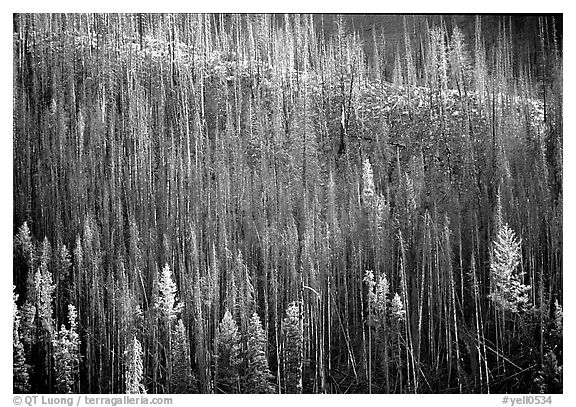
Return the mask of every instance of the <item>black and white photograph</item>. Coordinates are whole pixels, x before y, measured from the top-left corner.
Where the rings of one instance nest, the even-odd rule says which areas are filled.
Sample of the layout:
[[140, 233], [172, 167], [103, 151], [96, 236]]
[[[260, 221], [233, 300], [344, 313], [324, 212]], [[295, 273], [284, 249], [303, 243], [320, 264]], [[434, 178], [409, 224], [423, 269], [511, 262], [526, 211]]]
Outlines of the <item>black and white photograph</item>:
[[[563, 306], [563, 14], [161, 13], [53, 13], [12, 13], [12, 270], [4, 285], [12, 290], [12, 394], [6, 405], [64, 404], [69, 394], [119, 395], [140, 404], [169, 402], [159, 396], [181, 394], [303, 394], [426, 395], [430, 394], [525, 395], [521, 402], [495, 397], [493, 405], [550, 404], [564, 393]], [[105, 404], [105, 399], [85, 397], [73, 405]]]

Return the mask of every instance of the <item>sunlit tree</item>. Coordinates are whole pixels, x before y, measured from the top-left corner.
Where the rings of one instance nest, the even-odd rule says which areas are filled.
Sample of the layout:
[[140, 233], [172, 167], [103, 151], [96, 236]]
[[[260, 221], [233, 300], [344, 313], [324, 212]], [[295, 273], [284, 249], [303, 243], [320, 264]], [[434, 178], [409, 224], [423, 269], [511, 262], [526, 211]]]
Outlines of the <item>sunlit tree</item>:
[[267, 341], [266, 332], [263, 330], [260, 318], [257, 313], [253, 313], [249, 323], [247, 337], [248, 335], [246, 358], [246, 391], [250, 393], [255, 393], [259, 394], [266, 393], [272, 393], [273, 389], [270, 382], [272, 376], [269, 369], [266, 353], [266, 345]]
[[29, 374], [29, 366], [27, 365], [23, 345], [20, 338], [20, 314], [16, 304], [18, 296], [15, 291], [15, 287], [13, 285], [13, 388], [15, 393], [26, 393], [30, 391]]
[[237, 324], [228, 309], [219, 325], [216, 340], [217, 345], [216, 366], [216, 382], [219, 389], [226, 393], [238, 393], [240, 390], [240, 378], [241, 350], [240, 335]]
[[143, 367], [143, 353], [141, 344], [134, 335], [133, 338], [130, 342], [124, 356], [125, 362], [125, 390], [126, 394], [146, 394], [146, 389], [143, 383], [144, 376]]
[[513, 231], [505, 223], [498, 232], [496, 239], [493, 243], [493, 250], [490, 265], [492, 284], [491, 292], [489, 296], [491, 300], [498, 309], [505, 312], [517, 313], [523, 310], [529, 302], [528, 293], [530, 286], [523, 284], [522, 279], [524, 273], [517, 270], [520, 263], [521, 255], [521, 242], [517, 239]]
[[68, 307], [68, 319], [69, 329], [63, 324], [53, 341], [53, 348], [54, 364], [56, 375], [56, 388], [58, 393], [78, 393], [77, 381], [78, 381], [80, 357], [80, 340], [77, 330], [77, 314], [76, 309], [71, 303]]
[[282, 322], [283, 344], [284, 353], [283, 357], [285, 388], [286, 393], [302, 393], [302, 366], [303, 360], [302, 356], [303, 346], [302, 317], [299, 304], [293, 301], [286, 310], [286, 315]]

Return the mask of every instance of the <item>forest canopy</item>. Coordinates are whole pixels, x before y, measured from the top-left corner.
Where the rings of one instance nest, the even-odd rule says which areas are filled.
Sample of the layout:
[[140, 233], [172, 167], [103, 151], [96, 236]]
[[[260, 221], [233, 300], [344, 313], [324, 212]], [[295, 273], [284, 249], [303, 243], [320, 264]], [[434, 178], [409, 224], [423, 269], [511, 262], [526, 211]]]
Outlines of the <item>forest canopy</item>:
[[561, 16], [410, 16], [144, 14], [15, 14], [13, 20], [13, 374], [14, 393], [562, 393], [563, 61]]

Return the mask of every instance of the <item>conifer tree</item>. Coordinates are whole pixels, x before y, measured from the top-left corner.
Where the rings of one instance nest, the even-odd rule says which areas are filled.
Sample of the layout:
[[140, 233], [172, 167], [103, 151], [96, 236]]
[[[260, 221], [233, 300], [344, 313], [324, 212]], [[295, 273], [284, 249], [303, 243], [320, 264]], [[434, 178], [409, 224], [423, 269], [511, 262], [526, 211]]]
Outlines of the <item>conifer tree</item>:
[[42, 245], [40, 257], [40, 265], [34, 277], [34, 284], [36, 316], [36, 329], [31, 332], [33, 336], [35, 332], [39, 355], [35, 368], [36, 374], [41, 374], [42, 379], [39, 383], [39, 391], [47, 391], [51, 389], [52, 383], [52, 340], [55, 333], [53, 308], [54, 292], [55, 287], [53, 283], [52, 273], [49, 267], [51, 256], [50, 242], [45, 238]]
[[51, 253], [50, 244], [46, 237], [43, 242], [40, 260], [40, 266], [35, 275], [35, 287], [38, 317], [44, 332], [50, 336], [52, 335], [54, 327], [53, 312], [53, 295], [55, 286], [54, 285], [51, 271], [49, 270], [50, 254]]
[[189, 342], [185, 326], [184, 325], [182, 319], [178, 319], [175, 327], [175, 331], [173, 335], [174, 345], [172, 349], [172, 389], [174, 393], [188, 394], [197, 392], [193, 375], [191, 368], [191, 363]]
[[36, 308], [31, 301], [27, 300], [23, 304], [19, 314], [20, 318], [20, 322], [21, 340], [24, 347], [25, 353], [30, 354], [32, 346], [36, 344], [37, 340], [36, 331]]
[[470, 74], [471, 70], [470, 58], [467, 50], [463, 33], [456, 25], [453, 30], [448, 53], [448, 57], [450, 68], [450, 74], [453, 87], [458, 90], [462, 97], [466, 94], [471, 78]]
[[302, 393], [302, 366], [303, 360], [302, 356], [303, 346], [303, 333], [301, 323], [301, 312], [298, 303], [292, 302], [286, 311], [286, 316], [283, 320], [282, 324], [283, 342], [283, 359], [284, 369], [285, 393]]
[[13, 391], [16, 393], [26, 393], [30, 391], [29, 374], [29, 367], [26, 363], [24, 347], [20, 339], [20, 318], [19, 311], [16, 304], [18, 296], [15, 291], [15, 286], [13, 286]]
[[374, 314], [376, 307], [377, 299], [377, 295], [375, 289], [376, 284], [374, 280], [374, 273], [370, 270], [366, 270], [363, 282], [365, 282], [367, 286], [369, 312]]
[[240, 365], [241, 361], [240, 356], [241, 349], [240, 336], [237, 324], [229, 310], [226, 310], [225, 314], [219, 325], [216, 339], [217, 343], [216, 368], [216, 383], [219, 390], [225, 393], [238, 393], [240, 390]]
[[551, 350], [544, 355], [542, 365], [535, 378], [535, 382], [539, 393], [558, 393], [562, 392], [562, 388], [563, 366], [559, 364], [556, 356], [554, 352]]
[[[24, 288], [24, 284], [25, 284], [31, 287], [34, 275], [34, 266], [35, 260], [34, 245], [30, 231], [27, 222], [24, 222], [20, 227], [14, 239], [14, 259], [22, 262], [24, 266], [25, 275], [20, 275], [20, 273], [14, 274], [14, 280], [15, 284], [19, 290]], [[26, 295], [30, 297], [31, 292]], [[17, 272], [16, 267], [13, 273]], [[26, 287], [27, 290], [30, 287]]]
[[363, 203], [368, 210], [372, 209], [375, 203], [375, 188], [374, 183], [372, 166], [368, 158], [366, 158], [363, 163], [363, 168], [362, 177], [363, 187], [362, 191]]
[[400, 323], [404, 321], [406, 312], [405, 312], [402, 300], [399, 294], [395, 293], [391, 303], [391, 307], [390, 311], [391, 313], [392, 319], [398, 323]]
[[125, 390], [126, 394], [146, 394], [146, 390], [143, 383], [144, 376], [143, 375], [143, 360], [142, 362], [143, 353], [141, 344], [134, 335], [133, 338], [129, 344], [125, 354]]
[[181, 305], [176, 303], [176, 285], [172, 279], [172, 273], [168, 264], [165, 264], [160, 275], [158, 283], [158, 289], [159, 293], [155, 304], [163, 319], [168, 323], [172, 322], [176, 317], [177, 312], [181, 309]]
[[554, 304], [554, 313], [550, 328], [549, 336], [541, 348], [543, 350], [541, 360], [540, 368], [536, 375], [535, 381], [540, 393], [562, 393], [563, 357], [563, 310], [557, 299]]
[[273, 388], [270, 381], [272, 377], [271, 373], [269, 369], [268, 362], [266, 355], [266, 344], [267, 340], [266, 333], [263, 329], [260, 318], [255, 311], [249, 321], [248, 332], [248, 347], [246, 355], [247, 361], [247, 368], [245, 381], [246, 385], [245, 391], [252, 394], [258, 394], [273, 393]]
[[56, 388], [58, 393], [78, 393], [78, 388], [77, 384], [78, 380], [80, 356], [79, 354], [80, 348], [80, 339], [77, 330], [77, 315], [76, 308], [70, 304], [68, 306], [68, 322], [71, 328], [66, 328], [64, 323], [57, 335], [53, 340], [53, 350], [54, 364], [56, 375]]
[[182, 305], [176, 303], [176, 285], [172, 279], [172, 272], [167, 262], [160, 273], [158, 284], [158, 292], [155, 305], [159, 313], [160, 323], [158, 330], [160, 336], [158, 339], [161, 344], [161, 349], [165, 349], [164, 357], [164, 361], [166, 372], [166, 385], [169, 389], [173, 383], [172, 376], [172, 360], [171, 356], [174, 350], [172, 332], [173, 334], [173, 324], [176, 318], [177, 313], [181, 311]]
[[384, 371], [386, 392], [389, 392], [389, 371], [388, 367], [389, 359], [389, 333], [390, 322], [392, 315], [390, 308], [390, 300], [388, 297], [390, 289], [388, 281], [384, 273], [379, 277], [378, 282], [374, 282], [374, 276], [372, 270], [367, 270], [365, 274], [364, 281], [367, 285], [368, 291], [369, 320], [368, 325], [376, 328], [377, 337], [375, 342], [380, 345], [382, 358], [381, 359], [381, 364]]
[[389, 333], [389, 317], [388, 315], [390, 307], [390, 301], [388, 297], [390, 290], [389, 283], [385, 273], [382, 273], [376, 285], [376, 299], [375, 310], [379, 319], [378, 332], [382, 349], [382, 366], [384, 371], [386, 392], [390, 393], [389, 380]]
[[[563, 337], [563, 307], [559, 304], [558, 300], [555, 300], [554, 307], [554, 315], [553, 326], [551, 332], [553, 341], [558, 345], [561, 345]], [[562, 349], [562, 346], [559, 346], [560, 349]]]
[[492, 285], [489, 297], [499, 311], [505, 312], [507, 311], [516, 314], [523, 310], [528, 303], [528, 292], [530, 287], [522, 283], [523, 272], [516, 272], [520, 262], [521, 250], [521, 243], [517, 240], [514, 232], [505, 223], [500, 229], [496, 239], [493, 243], [493, 251], [490, 265]]
[[367, 285], [368, 291], [368, 301], [369, 309], [377, 323], [385, 323], [384, 317], [386, 316], [390, 300], [388, 299], [389, 289], [389, 284], [385, 274], [383, 274], [379, 277], [378, 282], [374, 281], [374, 273], [370, 270], [366, 270], [364, 280]]
[[382, 273], [382, 274], [379, 278], [378, 282], [375, 289], [376, 293], [376, 299], [375, 308], [376, 312], [382, 315], [386, 315], [389, 306], [389, 302], [388, 295], [390, 291], [389, 283], [386, 274]]
[[399, 294], [395, 293], [390, 306], [391, 331], [390, 338], [390, 345], [392, 360], [396, 368], [396, 376], [399, 381], [398, 385], [401, 392], [404, 384], [404, 378], [402, 369], [403, 365], [403, 344], [405, 340], [403, 333], [405, 329], [406, 317], [406, 312], [404, 308], [403, 302]]
[[34, 245], [32, 239], [31, 233], [29, 228], [27, 222], [24, 222], [18, 230], [18, 232], [14, 238], [15, 255], [21, 255], [26, 262], [28, 267], [31, 268], [33, 264], [34, 256]]

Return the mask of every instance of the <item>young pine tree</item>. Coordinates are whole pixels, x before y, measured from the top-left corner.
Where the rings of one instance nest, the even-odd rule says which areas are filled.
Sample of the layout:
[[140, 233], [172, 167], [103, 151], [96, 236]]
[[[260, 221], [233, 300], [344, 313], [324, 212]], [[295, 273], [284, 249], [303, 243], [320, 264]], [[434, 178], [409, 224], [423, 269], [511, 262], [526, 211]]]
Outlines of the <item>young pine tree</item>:
[[34, 282], [36, 295], [37, 311], [44, 334], [46, 334], [50, 337], [52, 335], [54, 327], [53, 312], [53, 300], [55, 285], [54, 287], [52, 274], [49, 268], [51, 248], [47, 238], [45, 238], [42, 247], [40, 259], [40, 266], [35, 275]]
[[386, 323], [385, 318], [387, 314], [390, 300], [388, 299], [389, 289], [389, 284], [385, 274], [382, 274], [376, 283], [373, 272], [374, 271], [368, 270], [365, 273], [364, 282], [366, 283], [368, 291], [368, 303], [369, 309], [372, 319], [370, 323], [375, 326]]
[[166, 377], [166, 386], [170, 389], [173, 383], [172, 374], [173, 369], [172, 364], [172, 354], [174, 350], [173, 335], [173, 325], [177, 315], [181, 310], [181, 305], [176, 303], [176, 295], [177, 289], [172, 277], [172, 272], [169, 265], [166, 263], [159, 276], [158, 285], [158, 293], [155, 301], [155, 305], [159, 318], [159, 335], [158, 339], [161, 344], [161, 348], [165, 349], [165, 354], [162, 360], [165, 365]]
[[216, 381], [217, 389], [225, 393], [236, 393], [240, 392], [240, 352], [241, 347], [240, 342], [240, 336], [237, 324], [229, 310], [227, 310], [221, 322], [220, 322], [216, 339], [217, 343], [216, 368]]
[[146, 390], [142, 382], [143, 380], [143, 365], [142, 358], [143, 354], [142, 347], [140, 343], [135, 336], [134, 336], [125, 354], [125, 383], [126, 387], [125, 390], [126, 394], [146, 394]]
[[379, 278], [377, 283], [371, 270], [367, 270], [364, 279], [368, 289], [368, 304], [369, 316], [368, 325], [375, 328], [376, 336], [375, 342], [379, 350], [379, 352], [382, 356], [381, 361], [381, 365], [384, 372], [384, 386], [388, 394], [390, 390], [389, 385], [389, 328], [391, 316], [390, 315], [390, 300], [388, 297], [390, 290], [388, 281], [384, 272]]
[[15, 286], [13, 286], [13, 389], [14, 393], [26, 393], [30, 391], [29, 376], [29, 367], [26, 363], [24, 349], [24, 347], [20, 339], [20, 317], [16, 302], [17, 302], [18, 296], [15, 292]]
[[35, 368], [37, 372], [42, 374], [42, 379], [39, 383], [39, 390], [43, 392], [51, 390], [53, 384], [52, 350], [52, 341], [55, 331], [53, 312], [54, 288], [52, 273], [49, 267], [51, 258], [51, 249], [49, 241], [45, 238], [42, 245], [40, 260], [40, 265], [34, 276], [34, 286], [36, 313], [36, 328], [29, 333], [36, 335], [39, 354], [42, 355], [38, 359]]
[[174, 340], [174, 345], [172, 349], [172, 376], [173, 392], [180, 394], [188, 394], [197, 392], [191, 368], [191, 360], [189, 343], [185, 327], [182, 320], [180, 318], [176, 324], [174, 332], [172, 336]]
[[365, 207], [368, 211], [372, 210], [374, 205], [375, 199], [375, 190], [372, 167], [369, 159], [367, 157], [363, 163], [362, 183], [363, 183], [362, 193], [362, 197], [363, 203]]
[[166, 263], [160, 275], [158, 285], [159, 294], [155, 304], [160, 313], [161, 317], [165, 322], [169, 323], [175, 319], [177, 313], [181, 307], [180, 305], [176, 303], [176, 284], [173, 282], [171, 269]]
[[14, 255], [20, 255], [22, 259], [26, 262], [29, 269], [31, 268], [33, 263], [34, 257], [34, 246], [30, 230], [26, 222], [25, 221], [19, 229], [17, 234], [14, 238], [14, 247], [15, 251]]
[[78, 382], [80, 357], [79, 353], [80, 349], [80, 339], [77, 330], [77, 315], [76, 308], [72, 305], [68, 305], [68, 320], [70, 327], [68, 330], [63, 324], [57, 335], [53, 340], [53, 350], [54, 364], [56, 376], [56, 389], [58, 393], [74, 393], [78, 392]]
[[262, 394], [273, 393], [273, 388], [270, 381], [272, 377], [271, 373], [269, 369], [268, 362], [266, 355], [266, 333], [262, 327], [260, 317], [254, 312], [249, 322], [248, 331], [247, 369], [246, 376], [246, 392], [253, 394]]
[[395, 293], [389, 309], [390, 317], [390, 333], [389, 337], [391, 354], [391, 361], [396, 368], [396, 378], [400, 380], [396, 382], [395, 387], [399, 386], [399, 389], [402, 390], [404, 384], [403, 367], [403, 345], [405, 341], [403, 334], [405, 330], [406, 314], [402, 300], [399, 294]]
[[291, 303], [286, 311], [286, 316], [282, 323], [284, 359], [284, 369], [285, 389], [286, 393], [302, 393], [302, 362], [303, 333], [301, 325], [301, 313], [297, 302]]
[[[34, 245], [30, 231], [26, 221], [25, 221], [19, 229], [17, 234], [14, 238], [14, 276], [14, 281], [20, 291], [24, 283], [31, 285], [33, 277], [34, 264], [35, 260]], [[20, 270], [26, 271], [23, 273], [18, 273], [17, 267], [20, 266]]]
[[557, 299], [555, 302], [555, 306], [553, 326], [551, 332], [553, 343], [555, 345], [562, 349], [563, 329], [563, 308], [559, 303]]
[[554, 317], [550, 331], [549, 343], [546, 345], [550, 350], [543, 355], [540, 368], [537, 373], [535, 378], [535, 382], [540, 393], [562, 393], [563, 365], [563, 311], [562, 307], [556, 299], [554, 310]]
[[522, 272], [516, 272], [520, 262], [521, 250], [521, 243], [517, 240], [513, 231], [505, 223], [500, 229], [494, 243], [492, 256], [490, 266], [492, 283], [491, 290], [489, 297], [499, 311], [505, 312], [508, 311], [514, 314], [519, 313], [528, 304], [528, 293], [530, 286], [522, 284]]
[[562, 388], [563, 366], [559, 364], [555, 353], [551, 350], [543, 356], [542, 365], [535, 379], [535, 383], [538, 389], [539, 393], [562, 393]]
[[36, 331], [36, 308], [30, 300], [26, 300], [22, 306], [19, 312], [19, 320], [21, 339], [26, 354], [30, 355], [32, 348], [37, 342]]

